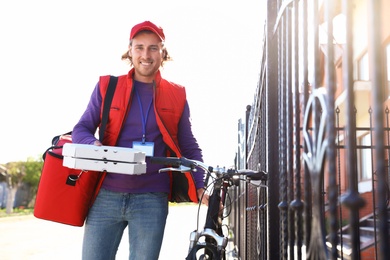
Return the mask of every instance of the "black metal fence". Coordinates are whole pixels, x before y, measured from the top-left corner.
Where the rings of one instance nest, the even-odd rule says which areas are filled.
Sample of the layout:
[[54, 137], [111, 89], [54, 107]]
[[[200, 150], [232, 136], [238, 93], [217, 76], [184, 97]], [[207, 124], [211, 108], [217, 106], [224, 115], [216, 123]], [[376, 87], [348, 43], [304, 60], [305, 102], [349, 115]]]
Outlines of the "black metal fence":
[[[248, 106], [245, 122], [239, 122], [239, 150], [237, 154], [237, 168], [261, 169], [268, 172], [267, 183], [242, 184], [233, 191], [232, 197], [236, 198], [229, 219], [232, 230], [232, 237], [239, 259], [390, 259], [389, 218], [389, 182], [390, 126], [388, 92], [389, 66], [386, 57], [390, 57], [390, 25], [383, 20], [383, 15], [390, 11], [390, 3], [378, 0], [342, 1], [330, 0], [316, 1], [282, 1], [268, 0], [263, 59], [255, 99], [252, 106]], [[342, 28], [343, 38], [335, 33]], [[362, 30], [363, 23], [369, 30]]]

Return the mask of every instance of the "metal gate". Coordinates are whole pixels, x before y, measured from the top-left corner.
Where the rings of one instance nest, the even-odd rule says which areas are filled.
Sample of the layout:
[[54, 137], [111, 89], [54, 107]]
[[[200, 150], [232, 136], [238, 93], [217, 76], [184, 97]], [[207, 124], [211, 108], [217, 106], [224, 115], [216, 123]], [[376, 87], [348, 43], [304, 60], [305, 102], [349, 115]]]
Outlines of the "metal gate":
[[390, 10], [390, 3], [385, 0], [312, 0], [268, 0], [262, 64], [254, 103], [247, 107], [247, 117], [239, 123], [239, 150], [237, 154], [237, 168], [261, 169], [268, 172], [267, 188], [243, 184], [232, 191], [237, 199], [229, 217], [237, 258], [250, 260], [265, 259], [390, 259], [389, 216], [389, 182], [390, 126], [389, 121], [390, 21], [387, 17]]

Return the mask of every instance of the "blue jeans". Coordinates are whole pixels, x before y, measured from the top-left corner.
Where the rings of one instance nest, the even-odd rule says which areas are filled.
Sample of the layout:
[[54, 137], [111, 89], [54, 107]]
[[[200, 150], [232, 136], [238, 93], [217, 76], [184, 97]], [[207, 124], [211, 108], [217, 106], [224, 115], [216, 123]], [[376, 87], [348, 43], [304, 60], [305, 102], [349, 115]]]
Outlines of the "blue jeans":
[[90, 210], [85, 225], [82, 255], [82, 260], [109, 260], [114, 259], [123, 234], [124, 229], [128, 226], [130, 260], [157, 260], [159, 255], [162, 243], [168, 210], [168, 194], [164, 193], [149, 193], [133, 194], [113, 192], [103, 189], [101, 189], [92, 208]]

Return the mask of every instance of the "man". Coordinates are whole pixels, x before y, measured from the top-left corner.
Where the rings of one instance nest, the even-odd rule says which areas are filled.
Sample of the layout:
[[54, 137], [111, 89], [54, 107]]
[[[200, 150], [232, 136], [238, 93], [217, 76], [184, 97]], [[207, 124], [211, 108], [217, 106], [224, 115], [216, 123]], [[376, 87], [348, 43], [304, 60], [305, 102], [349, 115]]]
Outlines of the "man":
[[[119, 76], [112, 102], [107, 126], [102, 143], [95, 138], [95, 133], [100, 124], [102, 107], [107, 89], [109, 76], [102, 76], [94, 89], [87, 108], [72, 132], [73, 143], [132, 147], [146, 152], [147, 173], [139, 175], [129, 175], [113, 173], [106, 173], [98, 195], [89, 213], [86, 221], [83, 245], [83, 260], [103, 260], [114, 259], [125, 228], [128, 227], [130, 259], [139, 260], [143, 259], [148, 260], [158, 259], [168, 212], [168, 200], [175, 201], [185, 200], [197, 202], [204, 192], [203, 173], [199, 171], [174, 177], [169, 173], [158, 173], [159, 168], [164, 166], [150, 163], [149, 156], [181, 156], [202, 161], [202, 153], [191, 130], [190, 115], [184, 87], [166, 80], [162, 78], [159, 69], [170, 57], [164, 44], [165, 36], [162, 28], [148, 21], [133, 26], [130, 35], [130, 41], [127, 52], [121, 56], [123, 60], [128, 60], [131, 68], [127, 75]], [[178, 194], [172, 190], [171, 183], [183, 188], [186, 193]]]

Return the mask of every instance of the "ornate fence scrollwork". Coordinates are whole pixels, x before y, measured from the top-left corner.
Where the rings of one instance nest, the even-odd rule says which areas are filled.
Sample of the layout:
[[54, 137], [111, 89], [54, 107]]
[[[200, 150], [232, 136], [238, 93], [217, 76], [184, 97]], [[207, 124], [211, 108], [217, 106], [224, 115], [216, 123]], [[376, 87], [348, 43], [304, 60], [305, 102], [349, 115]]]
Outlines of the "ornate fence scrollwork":
[[324, 165], [327, 147], [328, 143], [325, 137], [326, 129], [327, 110], [326, 109], [326, 92], [325, 88], [314, 89], [308, 100], [304, 115], [303, 130], [303, 136], [305, 145], [307, 149], [302, 155], [310, 174], [313, 200], [312, 198], [312, 205], [305, 205], [308, 206], [312, 206], [311, 237], [309, 247], [307, 251], [308, 255], [308, 259], [327, 259], [326, 240], [323, 209], [323, 201], [321, 191], [324, 172]]

